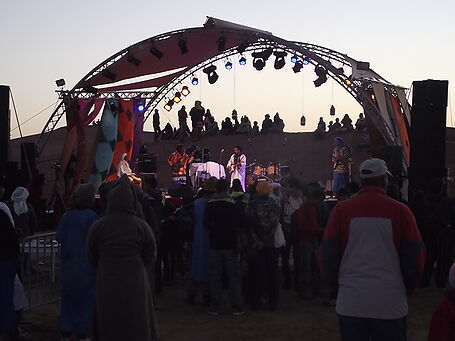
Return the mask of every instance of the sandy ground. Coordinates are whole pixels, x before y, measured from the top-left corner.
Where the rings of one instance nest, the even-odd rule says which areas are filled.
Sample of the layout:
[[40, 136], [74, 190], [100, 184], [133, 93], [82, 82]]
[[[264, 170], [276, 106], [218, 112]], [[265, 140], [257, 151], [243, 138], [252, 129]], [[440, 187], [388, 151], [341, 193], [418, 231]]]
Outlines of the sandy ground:
[[[299, 299], [294, 291], [281, 290], [281, 307], [275, 312], [267, 310], [249, 311], [243, 316], [230, 316], [228, 309], [219, 316], [208, 315], [206, 308], [201, 305], [189, 306], [185, 303], [185, 283], [182, 281], [171, 287], [167, 287], [159, 300], [160, 310], [158, 314], [158, 321], [162, 340], [166, 341], [177, 340], [181, 341], [190, 340], [290, 340], [323, 341], [339, 340], [337, 325], [337, 319], [334, 309], [323, 305], [325, 298], [318, 297], [311, 301]], [[441, 291], [436, 289], [425, 289], [417, 292], [409, 298], [410, 308], [408, 323], [408, 341], [421, 341], [426, 340], [428, 329], [432, 314], [441, 297]], [[58, 316], [58, 303], [40, 308], [30, 310], [26, 312], [24, 329], [28, 340], [44, 340], [48, 341], [59, 340], [57, 324]]]

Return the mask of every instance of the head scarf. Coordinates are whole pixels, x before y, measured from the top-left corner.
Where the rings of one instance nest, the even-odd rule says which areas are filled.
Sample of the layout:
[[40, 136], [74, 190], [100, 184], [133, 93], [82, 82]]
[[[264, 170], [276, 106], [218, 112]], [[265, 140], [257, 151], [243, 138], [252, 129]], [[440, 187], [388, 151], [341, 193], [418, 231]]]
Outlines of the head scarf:
[[13, 201], [13, 205], [16, 215], [20, 215], [25, 214], [28, 212], [28, 207], [26, 201], [29, 195], [29, 193], [27, 189], [23, 187], [17, 187], [14, 191], [11, 196], [11, 200]]
[[74, 193], [73, 193], [69, 202], [69, 207], [73, 209], [78, 208], [78, 209], [87, 208], [93, 208], [95, 201], [95, 187], [91, 184], [81, 184]]

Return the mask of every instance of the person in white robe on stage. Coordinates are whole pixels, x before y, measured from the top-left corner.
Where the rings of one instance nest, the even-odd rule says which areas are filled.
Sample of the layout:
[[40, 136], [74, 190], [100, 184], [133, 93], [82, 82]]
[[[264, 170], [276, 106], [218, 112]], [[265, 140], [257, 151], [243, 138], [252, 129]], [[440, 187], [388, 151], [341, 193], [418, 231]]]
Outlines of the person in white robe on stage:
[[244, 192], [245, 190], [246, 165], [246, 156], [242, 152], [241, 146], [234, 146], [234, 152], [231, 156], [227, 164], [227, 168], [231, 175], [231, 186], [234, 179], [239, 179], [242, 185]]

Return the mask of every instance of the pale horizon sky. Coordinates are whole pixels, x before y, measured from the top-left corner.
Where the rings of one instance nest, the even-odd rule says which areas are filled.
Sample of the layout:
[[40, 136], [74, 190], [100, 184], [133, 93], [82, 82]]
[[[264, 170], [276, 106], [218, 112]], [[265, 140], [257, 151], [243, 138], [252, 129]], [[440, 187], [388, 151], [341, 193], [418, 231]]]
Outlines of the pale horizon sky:
[[[20, 122], [24, 122], [45, 108], [52, 106], [37, 117], [22, 125], [23, 135], [38, 134], [53, 111], [52, 104], [58, 101], [55, 80], [64, 77], [69, 90], [93, 68], [118, 51], [149, 37], [179, 29], [203, 26], [207, 15], [270, 32], [281, 38], [320, 45], [344, 53], [357, 60], [370, 62], [370, 67], [391, 83], [409, 88], [414, 80], [432, 79], [449, 80], [448, 126], [454, 126], [455, 120], [452, 116], [455, 87], [455, 67], [453, 63], [455, 52], [455, 0], [420, 1], [335, 1], [323, 0], [316, 2], [302, 1], [297, 3], [269, 1], [177, 1], [171, 2], [102, 0], [69, 2], [50, 0], [21, 2], [3, 0], [0, 16], [0, 84], [11, 86]], [[259, 72], [253, 68], [247, 54], [248, 64], [242, 67], [237, 64], [238, 57], [231, 57], [235, 70], [225, 70], [222, 61], [217, 63], [220, 77], [217, 83], [210, 86], [201, 73], [199, 87], [190, 87], [192, 94], [181, 103], [190, 109], [196, 99], [200, 99], [206, 109], [210, 109], [219, 123], [236, 108], [240, 115], [246, 114], [253, 120], [261, 122], [265, 113], [273, 114], [278, 111], [286, 124], [286, 131], [313, 131], [321, 115], [327, 123], [334, 117], [329, 116], [329, 109], [332, 104], [336, 107], [338, 118], [348, 112], [354, 123], [362, 109], [346, 91], [330, 79], [318, 89], [311, 82], [316, 78], [312, 67], [299, 74], [292, 73], [290, 61], [282, 70], [275, 70], [271, 64]], [[160, 107], [162, 127], [168, 120], [176, 126], [178, 105], [169, 113]], [[300, 127], [299, 122], [303, 113], [308, 121], [306, 127]], [[15, 115], [11, 112], [11, 129], [17, 126]], [[20, 136], [16, 128], [11, 134], [12, 138]], [[144, 128], [151, 131], [151, 119]]]

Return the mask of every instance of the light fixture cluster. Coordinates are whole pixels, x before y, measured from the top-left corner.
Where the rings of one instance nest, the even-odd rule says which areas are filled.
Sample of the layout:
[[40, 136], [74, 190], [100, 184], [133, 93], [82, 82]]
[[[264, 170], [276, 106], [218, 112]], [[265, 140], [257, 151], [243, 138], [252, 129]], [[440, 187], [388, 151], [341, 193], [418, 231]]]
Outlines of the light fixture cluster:
[[167, 101], [164, 107], [165, 110], [170, 111], [175, 103], [177, 103], [181, 102], [182, 98], [182, 96], [185, 97], [189, 95], [190, 93], [188, 86], [183, 86], [181, 89], [181, 91], [177, 91], [173, 97]]

